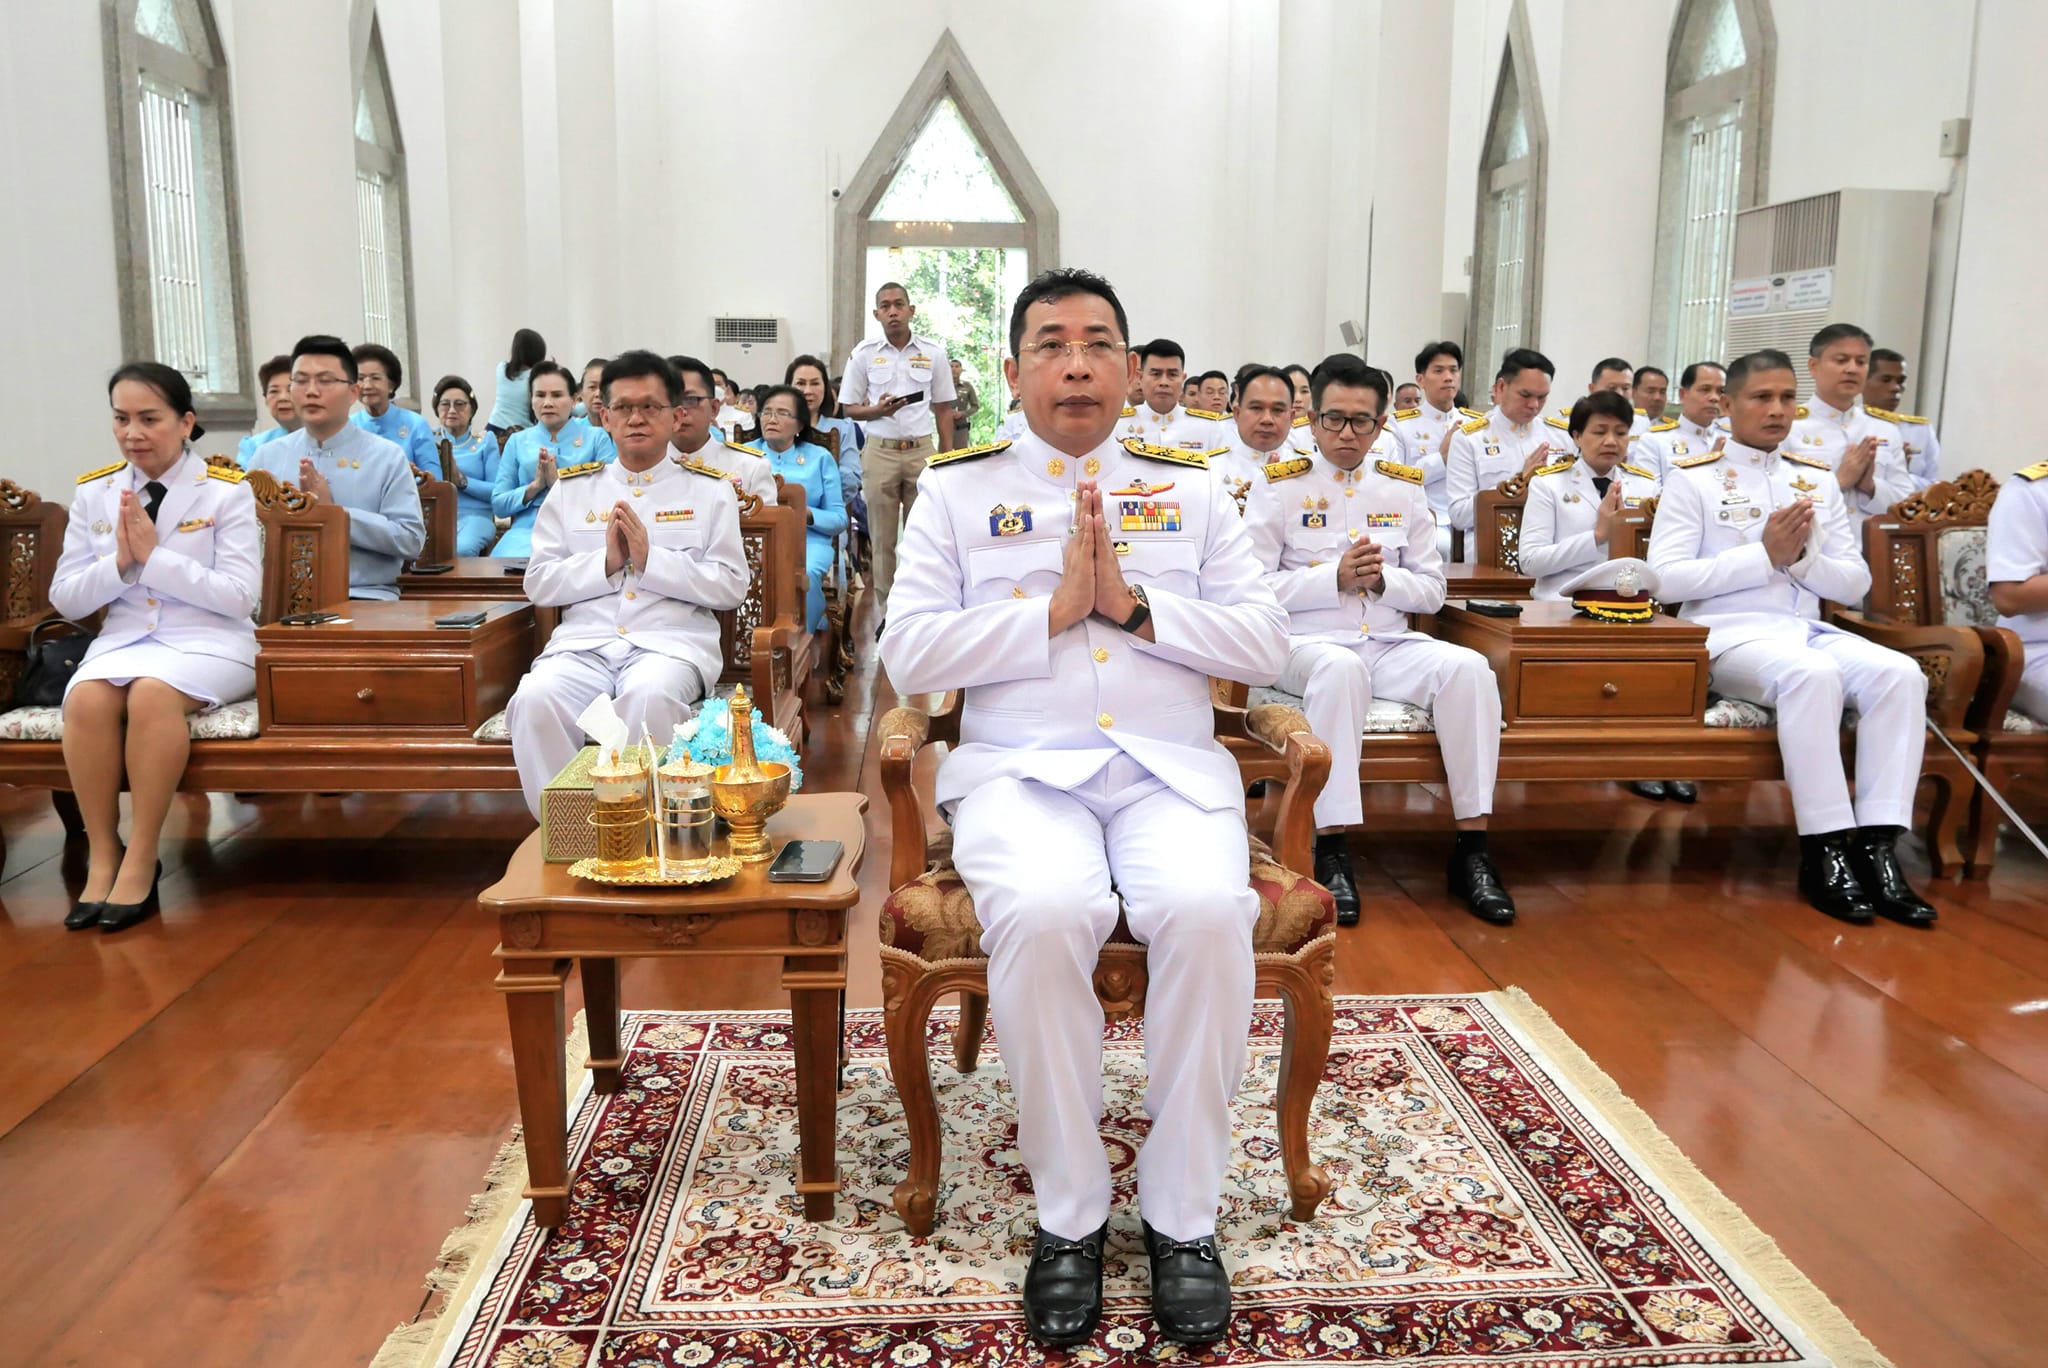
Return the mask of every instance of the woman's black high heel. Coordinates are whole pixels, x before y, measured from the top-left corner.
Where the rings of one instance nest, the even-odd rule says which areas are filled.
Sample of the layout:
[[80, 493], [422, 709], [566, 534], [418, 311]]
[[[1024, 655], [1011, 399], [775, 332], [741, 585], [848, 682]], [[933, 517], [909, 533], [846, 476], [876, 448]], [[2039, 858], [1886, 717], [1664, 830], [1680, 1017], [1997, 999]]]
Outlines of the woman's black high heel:
[[98, 925], [103, 932], [114, 932], [128, 928], [158, 913], [160, 909], [159, 889], [162, 867], [158, 860], [148, 895], [141, 903], [119, 904], [110, 901], [102, 904]]
[[106, 904], [102, 901], [73, 901], [63, 924], [67, 930], [80, 930], [97, 926], [103, 913]]

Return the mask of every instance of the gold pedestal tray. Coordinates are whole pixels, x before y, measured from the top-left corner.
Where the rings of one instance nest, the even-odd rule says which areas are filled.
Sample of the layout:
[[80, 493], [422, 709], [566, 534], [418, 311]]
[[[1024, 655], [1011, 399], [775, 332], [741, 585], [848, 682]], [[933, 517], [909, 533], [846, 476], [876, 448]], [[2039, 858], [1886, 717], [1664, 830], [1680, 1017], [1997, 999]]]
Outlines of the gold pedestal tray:
[[622, 870], [595, 858], [580, 859], [569, 867], [571, 876], [608, 884], [643, 886], [680, 886], [721, 881], [741, 872], [742, 860], [731, 855], [715, 855], [704, 859], [689, 861], [671, 861], [664, 873], [657, 859], [649, 858], [638, 861]]

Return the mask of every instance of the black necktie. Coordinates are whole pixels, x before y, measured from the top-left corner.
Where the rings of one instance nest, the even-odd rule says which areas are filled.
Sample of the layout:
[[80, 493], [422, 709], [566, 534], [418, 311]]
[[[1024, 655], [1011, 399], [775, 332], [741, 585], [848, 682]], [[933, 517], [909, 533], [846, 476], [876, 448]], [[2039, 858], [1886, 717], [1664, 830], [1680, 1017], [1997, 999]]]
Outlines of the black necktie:
[[158, 481], [150, 481], [144, 486], [147, 497], [145, 504], [145, 513], [153, 524], [156, 520], [159, 506], [167, 491], [166, 485]]
[[1612, 476], [1593, 476], [1593, 482], [1599, 497], [1604, 498], [1612, 482]]

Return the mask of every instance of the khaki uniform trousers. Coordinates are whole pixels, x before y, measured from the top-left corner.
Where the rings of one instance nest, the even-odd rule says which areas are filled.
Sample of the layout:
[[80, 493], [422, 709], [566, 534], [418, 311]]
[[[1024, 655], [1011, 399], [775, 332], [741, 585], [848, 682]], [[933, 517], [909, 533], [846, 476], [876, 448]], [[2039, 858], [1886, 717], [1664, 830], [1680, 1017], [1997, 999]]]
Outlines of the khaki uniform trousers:
[[917, 482], [935, 448], [933, 437], [928, 436], [915, 440], [869, 437], [863, 449], [863, 487], [868, 509], [873, 552], [872, 576], [878, 615], [885, 615], [888, 594], [893, 582], [901, 525], [914, 501]]

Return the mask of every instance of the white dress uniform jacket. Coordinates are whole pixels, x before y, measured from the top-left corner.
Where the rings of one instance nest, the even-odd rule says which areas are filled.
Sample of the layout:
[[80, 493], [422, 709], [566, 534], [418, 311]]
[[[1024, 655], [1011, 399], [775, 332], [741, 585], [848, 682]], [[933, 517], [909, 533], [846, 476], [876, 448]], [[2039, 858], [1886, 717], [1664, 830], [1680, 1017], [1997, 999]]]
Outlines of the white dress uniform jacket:
[[840, 405], [869, 405], [891, 395], [922, 393], [926, 398], [903, 407], [892, 415], [861, 420], [867, 437], [913, 441], [934, 436], [933, 404], [955, 402], [957, 396], [944, 344], [914, 331], [902, 348], [893, 347], [884, 336], [866, 338], [854, 347], [841, 381]]
[[1878, 439], [1873, 468], [1873, 493], [1849, 492], [1852, 531], [1861, 524], [1861, 516], [1879, 512], [1916, 492], [1908, 465], [1907, 446], [1898, 426], [1874, 416], [1857, 404], [1843, 412], [1816, 397], [1798, 409], [1798, 415], [1784, 446], [1787, 451], [1826, 462], [1831, 471], [1838, 467], [1850, 448], [1870, 435]]
[[116, 535], [121, 493], [131, 491], [146, 505], [148, 476], [124, 460], [88, 473], [78, 481], [62, 551], [49, 588], [50, 605], [67, 618], [81, 618], [105, 607], [107, 616], [72, 681], [154, 677], [213, 706], [249, 696], [256, 650], [253, 621], [261, 580], [260, 538], [254, 500], [241, 471], [213, 468], [188, 448], [158, 481], [166, 487], [155, 521], [157, 545], [147, 560], [124, 575], [119, 571]]
[[1942, 478], [1940, 472], [1940, 444], [1936, 430], [1929, 419], [1923, 416], [1864, 406], [1860, 399], [1857, 404], [1872, 417], [1895, 426], [1901, 434], [1909, 476], [1916, 492], [1922, 491]]
[[1264, 468], [1269, 462], [1313, 455], [1312, 451], [1290, 446], [1284, 437], [1281, 446], [1270, 452], [1260, 452], [1247, 444], [1232, 424], [1230, 430], [1230, 441], [1226, 449], [1208, 454], [1210, 473], [1243, 517], [1247, 514], [1248, 506], [1258, 495], [1265, 483]]
[[1191, 409], [1179, 404], [1163, 415], [1145, 404], [1126, 406], [1114, 436], [1118, 442], [1133, 440], [1184, 451], [1209, 452], [1227, 448], [1234, 425], [1221, 415], [1205, 410]]
[[1419, 407], [1395, 410], [1387, 427], [1399, 445], [1398, 461], [1423, 470], [1425, 491], [1440, 524], [1448, 528], [1447, 456], [1443, 449], [1445, 437], [1467, 423], [1488, 417], [1484, 412], [1463, 408], [1437, 410], [1425, 402]]
[[1660, 481], [1669, 478], [1672, 464], [1676, 460], [1710, 451], [1716, 442], [1726, 435], [1725, 429], [1713, 426], [1701, 426], [1682, 416], [1652, 425], [1633, 446], [1632, 462], [1650, 470]]
[[1446, 492], [1451, 526], [1469, 532], [1475, 527], [1477, 494], [1518, 473], [1529, 456], [1541, 446], [1562, 453], [1570, 445], [1568, 436], [1556, 419], [1541, 419], [1521, 425], [1510, 423], [1496, 406], [1482, 419], [1472, 419], [1459, 428], [1452, 441], [1446, 472]]
[[668, 448], [668, 460], [679, 465], [694, 461], [725, 474], [737, 492], [756, 496], [765, 505], [777, 505], [777, 487], [772, 467], [764, 455], [753, 448], [730, 442], [714, 444], [708, 441], [694, 453], [686, 456], [671, 443]]
[[[1562, 584], [1592, 564], [1629, 553], [1624, 547], [1602, 547], [1594, 538], [1602, 494], [1596, 485], [1594, 473], [1583, 460], [1575, 458], [1539, 468], [1531, 479], [1520, 532], [1519, 553], [1522, 572], [1535, 578], [1533, 596], [1540, 599], [1562, 599]], [[1643, 500], [1658, 495], [1659, 482], [1649, 469], [1624, 462], [1613, 467], [1608, 476], [1622, 484], [1624, 508], [1639, 508]]]
[[[2048, 462], [2041, 462], [2016, 472], [2000, 490], [1989, 517], [1986, 570], [1988, 582], [2024, 582], [2048, 571]], [[2020, 711], [2038, 720], [2048, 721], [2048, 613], [1999, 616], [1997, 626], [2015, 631], [2023, 645], [2023, 678], [2013, 702]]]

